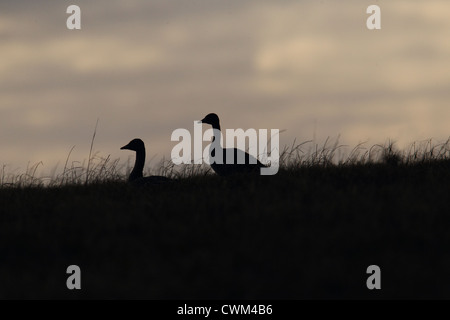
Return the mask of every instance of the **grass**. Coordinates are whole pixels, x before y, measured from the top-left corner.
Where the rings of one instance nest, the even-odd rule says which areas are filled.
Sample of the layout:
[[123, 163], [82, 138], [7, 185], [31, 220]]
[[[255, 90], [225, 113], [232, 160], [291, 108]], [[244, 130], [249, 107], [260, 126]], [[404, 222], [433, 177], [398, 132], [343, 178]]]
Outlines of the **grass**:
[[[341, 145], [327, 142], [319, 147], [311, 142], [293, 145], [282, 151], [280, 172], [274, 176], [236, 176], [225, 179], [210, 173], [207, 167], [194, 166], [176, 167], [163, 160], [158, 171], [179, 179], [174, 183], [137, 190], [123, 181], [130, 169], [108, 158], [90, 157], [89, 171], [81, 164], [66, 165], [62, 173], [44, 181], [35, 177], [36, 167], [30, 167], [24, 175], [9, 178], [3, 171], [0, 193], [0, 298], [64, 298], [235, 299], [376, 298], [450, 298], [450, 235], [449, 196], [450, 166], [449, 143], [435, 144], [430, 141], [413, 144], [404, 150], [398, 150], [392, 142], [367, 148], [362, 144], [345, 154]], [[82, 290], [70, 291], [66, 288], [66, 268], [73, 264], [79, 265], [82, 273]], [[373, 263], [381, 267], [382, 290], [371, 291], [366, 288], [366, 268]]]

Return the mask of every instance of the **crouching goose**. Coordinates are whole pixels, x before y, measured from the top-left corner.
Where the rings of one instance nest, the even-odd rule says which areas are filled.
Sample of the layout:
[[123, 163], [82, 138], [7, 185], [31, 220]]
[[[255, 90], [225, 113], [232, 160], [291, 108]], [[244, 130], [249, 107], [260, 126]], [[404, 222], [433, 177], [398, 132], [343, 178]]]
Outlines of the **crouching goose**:
[[128, 180], [131, 184], [142, 186], [159, 184], [167, 182], [173, 180], [163, 176], [153, 176], [143, 177], [143, 171], [145, 160], [146, 154], [144, 142], [140, 139], [134, 139], [126, 145], [120, 148], [122, 150], [131, 150], [136, 152], [136, 156], [135, 163], [134, 167], [129, 176]]
[[[246, 152], [236, 148], [222, 148], [221, 143], [221, 135], [219, 119], [216, 113], [211, 113], [199, 122], [201, 123], [210, 124], [214, 130], [214, 134], [210, 148], [210, 157], [214, 158], [216, 150], [220, 151], [221, 149], [223, 155], [223, 159], [222, 163], [217, 163], [215, 162], [211, 163], [211, 167], [218, 175], [225, 176], [237, 173], [250, 173], [252, 172], [259, 173], [261, 168], [267, 167], [264, 164]], [[226, 158], [229, 153], [234, 153], [234, 159], [233, 163], [227, 163]], [[242, 162], [240, 159], [245, 159], [244, 163], [238, 163], [238, 160]]]

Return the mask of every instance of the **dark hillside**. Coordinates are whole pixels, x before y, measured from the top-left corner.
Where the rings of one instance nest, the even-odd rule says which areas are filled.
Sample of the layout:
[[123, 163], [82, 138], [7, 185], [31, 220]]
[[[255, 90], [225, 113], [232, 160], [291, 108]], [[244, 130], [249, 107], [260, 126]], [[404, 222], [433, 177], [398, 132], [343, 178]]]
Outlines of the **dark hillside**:
[[[152, 299], [245, 298], [450, 298], [450, 186], [450, 161], [433, 161], [414, 164], [372, 164], [341, 166], [314, 166], [283, 170], [274, 176], [237, 176], [226, 179], [216, 176], [193, 176], [171, 184], [143, 189], [137, 189], [120, 182], [56, 187], [0, 188], [0, 298], [148, 298]], [[69, 291], [66, 287], [66, 268], [73, 264], [80, 265], [82, 276], [82, 290]], [[366, 288], [367, 267], [373, 264], [381, 267], [382, 289], [371, 291]]]

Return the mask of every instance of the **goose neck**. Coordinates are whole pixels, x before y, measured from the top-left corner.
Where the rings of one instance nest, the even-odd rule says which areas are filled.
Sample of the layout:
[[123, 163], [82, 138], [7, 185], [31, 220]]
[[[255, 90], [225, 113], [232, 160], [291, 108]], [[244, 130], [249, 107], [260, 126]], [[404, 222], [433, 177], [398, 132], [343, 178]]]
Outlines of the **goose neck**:
[[137, 150], [136, 152], [136, 155], [135, 164], [133, 169], [130, 175], [130, 180], [131, 180], [142, 177], [143, 175], [143, 171], [145, 160], [146, 152], [145, 154], [145, 149], [141, 150]]
[[220, 126], [219, 124], [214, 124], [213, 127], [213, 137], [212, 141], [214, 144], [218, 144], [220, 146], [221, 139], [221, 135]]

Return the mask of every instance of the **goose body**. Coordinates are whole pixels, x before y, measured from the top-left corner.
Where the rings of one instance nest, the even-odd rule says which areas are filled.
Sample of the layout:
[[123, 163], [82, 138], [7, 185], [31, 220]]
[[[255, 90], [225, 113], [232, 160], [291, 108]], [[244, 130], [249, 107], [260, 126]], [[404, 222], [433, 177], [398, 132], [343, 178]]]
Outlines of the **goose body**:
[[[210, 124], [214, 130], [214, 136], [210, 148], [210, 156], [215, 158], [217, 152], [222, 154], [223, 159], [222, 163], [218, 163], [214, 162], [210, 164], [212, 169], [219, 175], [224, 176], [241, 173], [253, 173], [251, 172], [259, 173], [260, 169], [261, 168], [267, 167], [254, 157], [246, 152], [236, 148], [222, 148], [220, 140], [221, 138], [219, 117], [214, 113], [210, 113], [205, 118], [200, 121], [201, 123]], [[227, 154], [229, 158], [233, 157], [233, 163], [227, 163]], [[242, 159], [244, 159], [244, 163], [242, 163]]]
[[133, 184], [141, 186], [150, 185], [160, 184], [166, 182], [171, 181], [171, 179], [163, 176], [153, 176], [143, 177], [143, 170], [145, 162], [146, 152], [144, 142], [140, 139], [134, 139], [126, 145], [120, 148], [122, 150], [131, 150], [136, 152], [136, 156], [135, 163], [134, 167], [129, 176], [128, 181]]

